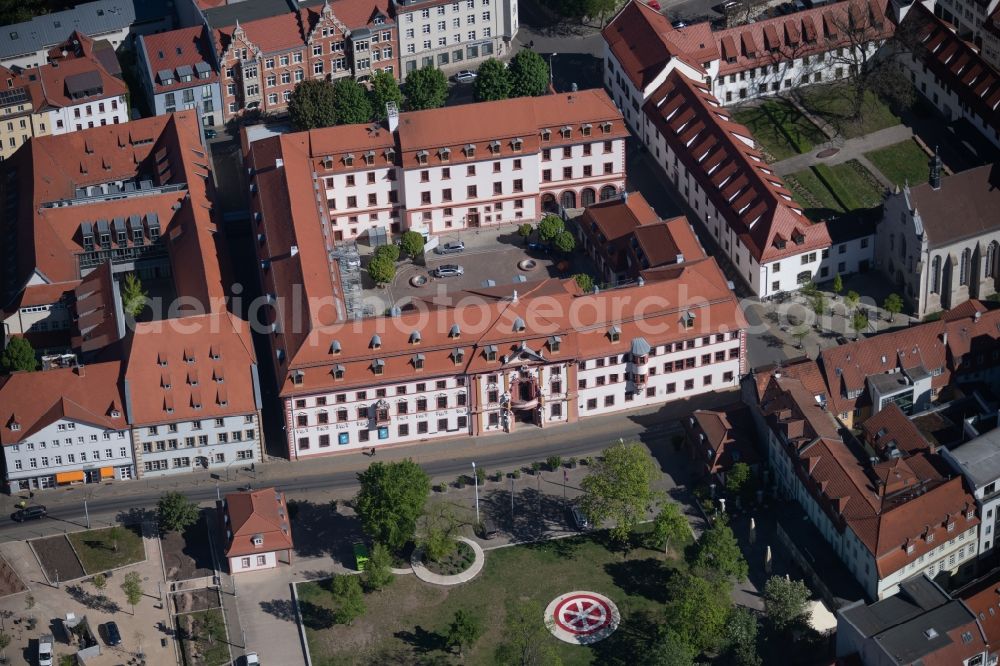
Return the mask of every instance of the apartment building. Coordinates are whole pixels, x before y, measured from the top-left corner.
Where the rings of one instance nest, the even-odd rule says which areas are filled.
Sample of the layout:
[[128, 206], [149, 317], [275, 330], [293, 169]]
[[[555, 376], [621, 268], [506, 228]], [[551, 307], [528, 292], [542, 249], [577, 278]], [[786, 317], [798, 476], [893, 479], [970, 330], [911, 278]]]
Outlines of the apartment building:
[[272, 487], [254, 491], [228, 493], [221, 504], [223, 545], [231, 574], [265, 569], [276, 568], [281, 561], [291, 565], [293, 546], [286, 495]]
[[41, 112], [53, 136], [105, 125], [124, 123], [129, 121], [129, 110], [126, 97], [127, 87], [123, 80], [112, 75], [99, 59], [80, 50], [77, 53], [51, 60], [48, 64], [26, 71], [28, 81], [38, 82], [43, 100]]
[[419, 68], [432, 66], [447, 70], [460, 68], [475, 69], [486, 58], [503, 56], [509, 51], [511, 43], [518, 31], [518, 13], [517, 0], [394, 0], [393, 8], [399, 27], [400, 58], [404, 75]]
[[[912, 446], [920, 435], [899, 409], [895, 421], [886, 418], [875, 433], [887, 444], [880, 449], [866, 448], [840, 423], [828, 407], [830, 392], [815, 362], [804, 360], [779, 369], [760, 370], [753, 379], [758, 391], [755, 404], [768, 448], [768, 461], [781, 495], [796, 500], [871, 599], [881, 599], [898, 592], [903, 581], [925, 574], [929, 577], [955, 573], [960, 566], [977, 558], [980, 525], [974, 497], [965, 490], [961, 476], [943, 477], [928, 446]], [[909, 447], [887, 445], [891, 442], [908, 443]]]
[[138, 37], [136, 50], [144, 90], [150, 107], [155, 115], [172, 113], [178, 110], [197, 109], [203, 127], [211, 127], [223, 123], [223, 111], [218, 69], [215, 64], [215, 53], [207, 27], [197, 26], [190, 28], [181, 28], [173, 31]]
[[17, 73], [4, 67], [0, 67], [0, 162], [12, 156], [17, 149], [35, 135], [36, 129], [47, 130], [48, 126], [43, 117], [35, 113], [36, 108], [41, 106], [40, 90], [29, 85], [28, 81]]
[[241, 22], [239, 14], [205, 12], [217, 50], [224, 121], [250, 110], [272, 113], [285, 111], [296, 84], [308, 78], [333, 80], [349, 76], [364, 81], [376, 71], [385, 71], [399, 76], [396, 25], [388, 6], [383, 0], [351, 1], [306, 6], [267, 17]]
[[957, 34], [963, 40], [969, 42], [978, 47], [983, 47], [988, 39], [991, 20], [1000, 8], [1000, 3], [996, 0], [938, 0], [923, 6], [932, 11], [935, 15], [954, 26]]
[[131, 433], [127, 422], [121, 380], [121, 363], [114, 361], [92, 365], [59, 368], [34, 372], [17, 372], [3, 378], [0, 389], [0, 443], [3, 447], [4, 485], [6, 492], [34, 491], [75, 484], [132, 479], [134, 474]]
[[[277, 167], [287, 174], [280, 183], [296, 199], [296, 192], [318, 192], [321, 199], [315, 212], [330, 227], [326, 243], [411, 230], [430, 235], [521, 220], [534, 221], [548, 211], [584, 206], [616, 196], [624, 187], [624, 145], [627, 132], [620, 115], [603, 91], [591, 90], [534, 98], [524, 98], [389, 115], [388, 123], [333, 127], [266, 139], [248, 145], [246, 162], [252, 174]], [[267, 201], [255, 196], [252, 203], [256, 219], [283, 213], [266, 210]], [[264, 236], [259, 246], [260, 260], [267, 262], [275, 253]], [[252, 181], [251, 192], [263, 193], [261, 183]]]
[[759, 474], [761, 458], [757, 451], [754, 439], [754, 422], [749, 408], [740, 402], [718, 410], [695, 409], [682, 423], [685, 433], [685, 446], [704, 480], [722, 489], [725, 485], [727, 475], [734, 465], [741, 463], [749, 466], [754, 474]]
[[52, 49], [60, 47], [75, 30], [93, 40], [106, 40], [113, 49], [130, 45], [130, 36], [158, 32], [172, 28], [175, 20], [174, 4], [168, 0], [95, 0], [77, 4], [69, 9], [43, 14], [24, 22], [4, 26], [3, 39], [0, 39], [0, 67], [27, 69], [42, 66], [47, 62]]
[[1000, 68], [1000, 6], [997, 6], [987, 18], [984, 22], [981, 34], [982, 42], [982, 55], [984, 60], [996, 68]]
[[260, 425], [261, 392], [257, 366], [248, 324], [227, 311], [137, 324], [127, 343], [127, 365], [124, 388], [135, 451], [136, 468], [140, 477], [160, 477], [202, 469], [225, 470], [236, 464], [247, 466], [263, 460], [263, 441]]
[[941, 451], [943, 459], [947, 461], [955, 472], [962, 475], [977, 501], [978, 511], [981, 521], [979, 540], [979, 551], [980, 557], [995, 555], [998, 524], [1000, 520], [1000, 429], [993, 429], [970, 440]]

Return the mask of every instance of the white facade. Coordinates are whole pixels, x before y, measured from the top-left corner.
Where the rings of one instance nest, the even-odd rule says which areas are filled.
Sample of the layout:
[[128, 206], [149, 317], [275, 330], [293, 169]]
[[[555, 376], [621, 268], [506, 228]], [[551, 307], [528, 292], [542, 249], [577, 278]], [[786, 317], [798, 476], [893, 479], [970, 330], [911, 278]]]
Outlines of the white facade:
[[334, 240], [352, 239], [376, 227], [386, 228], [398, 223], [399, 189], [396, 166], [388, 165], [378, 168], [350, 173], [322, 176], [322, 185], [325, 189]]
[[72, 319], [68, 308], [62, 300], [54, 303], [33, 305], [20, 307], [15, 310], [2, 321], [4, 333], [10, 335], [19, 335], [71, 329]]
[[52, 109], [46, 112], [48, 123], [52, 130], [52, 135], [57, 135], [94, 127], [128, 122], [128, 108], [125, 95], [99, 99], [89, 99], [78, 104]]
[[118, 411], [118, 416], [110, 417], [121, 421], [121, 430], [109, 430], [80, 421], [64, 418], [56, 420], [33, 433], [30, 438], [4, 447], [4, 459], [9, 492], [45, 489], [71, 483], [97, 483], [102, 480], [117, 479], [123, 480], [134, 478], [134, 468], [131, 436], [123, 414]]
[[518, 13], [517, 0], [403, 0], [395, 4], [399, 32], [400, 56], [403, 77], [410, 72], [426, 66], [433, 66], [443, 69], [476, 69], [483, 59], [505, 55], [518, 29]]
[[233, 574], [268, 569], [272, 569], [278, 567], [278, 561], [276, 552], [265, 552], [263, 553], [230, 557], [229, 560], [229, 572]]
[[969, 105], [965, 102], [957, 92], [950, 89], [918, 58], [901, 58], [900, 62], [910, 70], [910, 78], [916, 88], [949, 122], [964, 119], [974, 126], [983, 136], [993, 144], [1000, 147], [1000, 129], [993, 127]]
[[132, 430], [136, 448], [136, 461], [140, 477], [159, 477], [205, 469], [225, 469], [234, 464], [247, 465], [262, 461], [260, 432], [256, 413], [137, 427]]

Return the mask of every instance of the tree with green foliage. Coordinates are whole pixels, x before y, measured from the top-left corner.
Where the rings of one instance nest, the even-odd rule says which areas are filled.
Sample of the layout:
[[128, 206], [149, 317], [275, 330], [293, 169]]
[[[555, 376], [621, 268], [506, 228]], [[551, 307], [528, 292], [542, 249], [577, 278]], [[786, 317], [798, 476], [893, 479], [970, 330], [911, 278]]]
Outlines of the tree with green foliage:
[[142, 580], [137, 571], [127, 573], [120, 586], [125, 595], [126, 599], [132, 610], [132, 615], [135, 615], [135, 607], [141, 600], [144, 594], [142, 586]]
[[457, 648], [459, 657], [463, 659], [463, 652], [464, 648], [472, 646], [484, 632], [483, 622], [479, 616], [459, 608], [455, 613], [446, 633], [447, 645], [451, 648]]
[[849, 290], [845, 296], [845, 303], [848, 308], [853, 308], [857, 306], [860, 301], [860, 296], [857, 292], [853, 290]]
[[123, 306], [123, 310], [134, 319], [145, 309], [148, 296], [148, 292], [144, 290], [140, 278], [133, 272], [126, 275], [124, 281], [121, 294]]
[[538, 620], [544, 617], [544, 609], [538, 601], [531, 599], [508, 602], [502, 633], [503, 641], [496, 649], [494, 657], [497, 666], [559, 666], [561, 661], [554, 651], [547, 626], [553, 620], [546, 618], [544, 623]]
[[594, 282], [592, 277], [585, 273], [578, 273], [572, 276], [576, 283], [584, 293], [591, 293], [594, 289]]
[[434, 505], [422, 516], [422, 526], [420, 542], [428, 559], [435, 562], [439, 562], [454, 552], [458, 544], [456, 537], [460, 524], [450, 504], [439, 503]]
[[288, 113], [293, 126], [298, 130], [306, 130], [334, 126], [337, 121], [335, 110], [336, 102], [334, 84], [324, 79], [306, 79], [296, 85], [291, 95], [288, 106]]
[[334, 623], [351, 626], [354, 620], [363, 615], [366, 609], [363, 596], [363, 591], [357, 575], [335, 575], [330, 582], [330, 590], [337, 606], [333, 614]]
[[1, 653], [6, 661], [5, 651], [10, 644], [11, 642], [11, 636], [4, 632], [0, 632], [0, 655]]
[[782, 632], [796, 623], [805, 616], [810, 593], [808, 587], [800, 580], [791, 580], [783, 576], [773, 576], [765, 582], [764, 595], [764, 606], [768, 623], [777, 632]]
[[106, 576], [102, 573], [98, 573], [91, 578], [91, 582], [97, 590], [102, 591], [106, 588], [107, 582]]
[[685, 544], [692, 539], [691, 525], [681, 511], [679, 505], [673, 502], [666, 502], [661, 507], [653, 522], [653, 527], [650, 535], [652, 543], [655, 547], [663, 549], [665, 555], [669, 555], [669, 549], [672, 544], [678, 546]]
[[399, 260], [401, 253], [401, 246], [393, 243], [379, 246], [375, 250], [373, 254], [374, 258], [385, 258], [394, 263]]
[[199, 515], [199, 510], [197, 505], [180, 492], [172, 491], [166, 493], [158, 500], [157, 509], [161, 529], [168, 531], [181, 531], [197, 522]]
[[731, 528], [722, 521], [718, 520], [713, 523], [711, 527], [703, 532], [696, 545], [692, 564], [700, 569], [716, 572], [727, 578], [734, 578], [741, 582], [747, 579], [748, 571], [748, 566]]
[[518, 228], [517, 232], [520, 237], [526, 242], [531, 235], [533, 231], [533, 226], [529, 223], [522, 223]]
[[644, 651], [644, 657], [639, 663], [643, 666], [694, 666], [697, 653], [694, 647], [686, 643], [683, 637], [669, 627], [661, 626], [648, 644], [648, 649]]
[[801, 326], [792, 331], [792, 335], [796, 341], [796, 345], [798, 349], [802, 349], [804, 340], [810, 333], [810, 329], [806, 326]]
[[843, 291], [843, 281], [840, 274], [838, 272], [833, 279], [831, 291], [838, 295]]
[[813, 296], [818, 292], [818, 288], [812, 280], [809, 280], [801, 285], [799, 289], [800, 293], [807, 297]]
[[376, 255], [369, 262], [367, 269], [370, 276], [375, 283], [381, 285], [393, 283], [396, 273], [396, 264], [384, 255], [380, 256]]
[[39, 365], [35, 352], [30, 342], [25, 337], [12, 337], [7, 346], [0, 355], [0, 365], [6, 373], [17, 371], [33, 371], [38, 369]]
[[819, 324], [819, 320], [823, 317], [827, 309], [827, 300], [825, 294], [818, 291], [811, 296], [810, 306], [817, 318], [817, 325]]
[[565, 224], [562, 218], [557, 215], [550, 214], [545, 216], [537, 225], [539, 237], [543, 242], [552, 243], [559, 234], [565, 230]]
[[669, 627], [675, 631], [683, 643], [689, 645], [698, 653], [716, 647], [723, 632], [729, 614], [730, 604], [730, 587], [727, 582], [716, 578], [707, 578], [677, 571], [669, 581], [665, 616]]
[[553, 241], [553, 246], [562, 253], [571, 253], [576, 247], [576, 239], [572, 233], [564, 230], [557, 234]]
[[506, 64], [494, 58], [489, 58], [479, 66], [478, 73], [474, 86], [474, 95], [477, 102], [508, 99], [511, 93], [511, 84]]
[[627, 543], [631, 533], [640, 520], [644, 518], [649, 507], [653, 506], [661, 494], [653, 489], [652, 485], [661, 475], [656, 463], [645, 446], [639, 443], [620, 441], [602, 452], [602, 459], [595, 463], [581, 485], [585, 493], [580, 506], [596, 526], [609, 519], [615, 523], [610, 532], [612, 539], [620, 543]]
[[890, 322], [894, 321], [895, 316], [902, 311], [904, 304], [902, 298], [896, 293], [890, 293], [884, 300], [883, 307], [889, 314], [889, 320]]
[[368, 91], [363, 85], [351, 77], [344, 77], [339, 79], [333, 84], [334, 94], [334, 114], [338, 125], [367, 123], [373, 118], [373, 110]]
[[757, 617], [751, 610], [743, 608], [733, 608], [730, 613], [725, 628], [723, 658], [725, 663], [734, 666], [761, 666], [762, 660], [758, 652], [758, 637], [759, 627]]
[[389, 550], [383, 543], [375, 542], [372, 547], [370, 555], [364, 566], [365, 585], [371, 590], [380, 591], [393, 581], [394, 575], [391, 570], [392, 566], [392, 558]]
[[111, 543], [114, 552], [118, 552], [119, 544], [122, 534], [123, 529], [118, 523], [109, 528], [108, 533], [108, 539]]
[[400, 248], [408, 256], [412, 258], [418, 257], [423, 253], [425, 244], [424, 236], [417, 231], [409, 230], [403, 233], [400, 243]]
[[387, 104], [393, 101], [398, 111], [401, 107], [403, 96], [399, 85], [391, 73], [380, 70], [372, 74], [370, 81], [371, 88], [369, 96], [373, 117], [377, 120], [385, 120], [387, 116]]
[[366, 471], [357, 475], [360, 488], [355, 500], [355, 509], [361, 521], [364, 531], [376, 541], [383, 543], [396, 552], [414, 538], [418, 517], [423, 513], [430, 487], [430, 480], [421, 467], [408, 458], [402, 461], [373, 463]]
[[510, 61], [508, 68], [512, 97], [533, 96], [543, 96], [548, 91], [550, 75], [549, 66], [540, 55], [529, 49], [522, 49]]
[[407, 108], [411, 110], [419, 110], [443, 107], [447, 99], [448, 90], [447, 81], [443, 73], [431, 65], [427, 65], [408, 74], [403, 85]]
[[738, 462], [733, 465], [728, 472], [725, 473], [725, 485], [727, 492], [734, 496], [742, 495], [746, 486], [751, 482], [752, 471], [747, 463], [743, 462]]
[[851, 318], [851, 328], [854, 330], [856, 339], [862, 331], [867, 330], [869, 324], [869, 320], [867, 314], [859, 310], [854, 313]]

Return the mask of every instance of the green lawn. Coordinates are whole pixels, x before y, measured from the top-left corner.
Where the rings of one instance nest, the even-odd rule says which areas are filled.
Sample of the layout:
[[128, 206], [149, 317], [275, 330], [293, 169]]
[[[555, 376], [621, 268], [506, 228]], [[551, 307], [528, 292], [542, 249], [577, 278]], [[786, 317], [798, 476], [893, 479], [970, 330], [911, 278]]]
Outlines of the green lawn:
[[802, 105], [808, 110], [832, 125], [843, 138], [853, 138], [865, 135], [875, 131], [899, 124], [901, 119], [893, 113], [886, 104], [870, 91], [865, 92], [860, 118], [853, 118], [853, 93], [844, 83], [804, 87], [799, 92]]
[[67, 534], [87, 574], [91, 575], [145, 560], [144, 546], [138, 529], [123, 527], [98, 529]]
[[816, 145], [826, 141], [825, 135], [790, 103], [781, 99], [772, 99], [757, 105], [745, 107], [735, 110], [733, 114], [736, 121], [746, 126], [752, 133], [755, 140], [776, 160], [781, 160], [810, 150]]
[[228, 639], [224, 620], [220, 608], [178, 615], [178, 620], [183, 657], [186, 666], [221, 666], [231, 664], [232, 660], [228, 646]]
[[901, 186], [907, 182], [911, 185], [922, 184], [928, 180], [928, 165], [929, 159], [925, 152], [912, 140], [908, 140], [877, 150], [864, 154], [888, 179]]
[[830, 212], [841, 213], [863, 208], [870, 208], [879, 204], [881, 200], [881, 190], [861, 164], [853, 160], [846, 163], [834, 166], [819, 165], [791, 174], [787, 181], [799, 202], [805, 207], [807, 216], [815, 220], [827, 217]]
[[[470, 583], [450, 588], [427, 585], [411, 575], [398, 576], [385, 591], [365, 594], [366, 613], [351, 626], [333, 625], [331, 610], [335, 607], [325, 581], [298, 584], [298, 596], [313, 664], [320, 666], [355, 663], [360, 658], [366, 663], [442, 663], [449, 663], [443, 635], [456, 610], [463, 609], [481, 616], [486, 632], [465, 655], [464, 664], [491, 663], [493, 652], [503, 638], [505, 605], [507, 601], [531, 597], [544, 607], [556, 596], [574, 590], [589, 590], [607, 595], [618, 605], [623, 617], [644, 610], [661, 613], [668, 571], [684, 563], [665, 559], [662, 553], [641, 548], [631, 551], [626, 557], [603, 546], [600, 534], [488, 551], [484, 571]], [[601, 663], [601, 658], [594, 648], [568, 645], [545, 633], [544, 640], [551, 643], [565, 665]]]

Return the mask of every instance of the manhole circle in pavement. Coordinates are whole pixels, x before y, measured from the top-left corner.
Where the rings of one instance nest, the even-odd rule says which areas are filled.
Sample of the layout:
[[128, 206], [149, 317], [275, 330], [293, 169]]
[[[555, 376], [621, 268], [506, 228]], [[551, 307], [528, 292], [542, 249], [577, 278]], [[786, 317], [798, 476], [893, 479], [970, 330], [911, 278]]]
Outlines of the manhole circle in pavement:
[[574, 591], [557, 597], [547, 607], [545, 613], [545, 621], [553, 636], [565, 642], [575, 644], [591, 644], [603, 640], [616, 630], [620, 621], [620, 614], [615, 603], [603, 595], [587, 591]]

